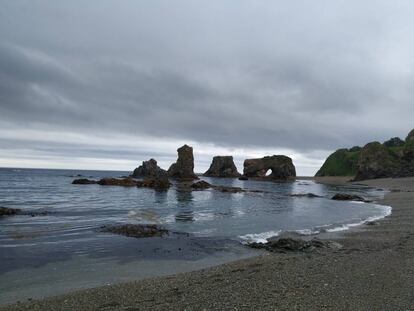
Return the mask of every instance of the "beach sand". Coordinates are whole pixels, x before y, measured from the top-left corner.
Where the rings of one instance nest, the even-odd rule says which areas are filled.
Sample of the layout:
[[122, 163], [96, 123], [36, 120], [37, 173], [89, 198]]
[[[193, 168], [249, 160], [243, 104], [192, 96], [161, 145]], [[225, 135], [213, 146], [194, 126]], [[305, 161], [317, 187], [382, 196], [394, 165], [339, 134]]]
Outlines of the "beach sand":
[[[351, 231], [335, 235], [335, 239], [345, 247], [339, 250], [316, 253], [303, 253], [283, 254], [265, 253], [261, 256], [235, 262], [199, 271], [80, 291], [65, 295], [32, 302], [27, 304], [17, 304], [0, 308], [0, 310], [202, 310], [414, 310], [414, 178], [403, 178], [399, 179], [383, 179], [360, 182], [375, 187], [391, 190], [380, 204], [393, 206], [392, 214], [375, 225], [363, 225]], [[317, 182], [342, 183], [347, 179], [317, 178]]]

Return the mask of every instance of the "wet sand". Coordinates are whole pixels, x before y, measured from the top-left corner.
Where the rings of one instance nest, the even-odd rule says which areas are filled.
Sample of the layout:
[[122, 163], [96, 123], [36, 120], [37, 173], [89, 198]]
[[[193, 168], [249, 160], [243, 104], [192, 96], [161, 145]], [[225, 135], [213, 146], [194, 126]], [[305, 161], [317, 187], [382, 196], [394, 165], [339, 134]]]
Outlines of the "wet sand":
[[[335, 235], [335, 239], [344, 246], [340, 250], [315, 253], [276, 254], [268, 253], [258, 257], [239, 261], [199, 271], [80, 291], [69, 294], [24, 304], [17, 304], [0, 308], [0, 310], [414, 310], [414, 178], [402, 178], [400, 179], [384, 179], [361, 182], [370, 186], [392, 190], [380, 203], [394, 207], [392, 214], [375, 225], [363, 225], [351, 231]], [[317, 182], [342, 183], [347, 179], [317, 178]]]

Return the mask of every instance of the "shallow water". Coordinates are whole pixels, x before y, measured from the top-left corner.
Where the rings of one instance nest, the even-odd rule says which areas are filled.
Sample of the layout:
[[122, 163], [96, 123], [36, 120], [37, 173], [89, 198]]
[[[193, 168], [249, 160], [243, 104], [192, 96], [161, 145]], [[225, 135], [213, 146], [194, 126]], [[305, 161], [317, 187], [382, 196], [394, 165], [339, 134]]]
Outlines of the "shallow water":
[[[129, 174], [122, 172], [9, 169], [0, 169], [0, 206], [15, 208], [33, 212], [49, 212], [46, 216], [33, 217], [20, 215], [0, 219], [0, 303], [7, 303], [30, 297], [38, 297], [58, 294], [70, 290], [141, 278], [187, 271], [257, 254], [244, 246], [240, 242], [259, 241], [283, 231], [298, 231], [305, 233], [342, 230], [353, 224], [389, 214], [389, 208], [377, 205], [328, 200], [336, 192], [355, 193], [374, 200], [382, 197], [384, 193], [380, 190], [356, 185], [344, 187], [322, 185], [306, 180], [284, 183], [231, 179], [202, 178], [213, 184], [235, 186], [253, 190], [263, 190], [263, 193], [224, 193], [213, 190], [186, 192], [179, 192], [173, 188], [165, 192], [157, 192], [151, 189], [114, 187], [94, 185], [71, 185], [74, 178], [100, 178], [108, 176], [118, 177]], [[100, 226], [117, 223], [157, 223], [174, 231], [190, 233], [190, 236], [174, 235], [164, 238], [136, 239], [99, 232]], [[312, 192], [323, 198], [291, 197], [291, 194]]]

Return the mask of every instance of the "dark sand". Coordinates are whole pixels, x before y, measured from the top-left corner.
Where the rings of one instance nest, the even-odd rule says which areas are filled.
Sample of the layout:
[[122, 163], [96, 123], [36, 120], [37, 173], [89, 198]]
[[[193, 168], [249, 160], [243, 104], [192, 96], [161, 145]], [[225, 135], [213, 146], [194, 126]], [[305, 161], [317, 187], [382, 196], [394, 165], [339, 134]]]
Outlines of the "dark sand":
[[[414, 310], [414, 178], [386, 179], [363, 182], [372, 186], [394, 190], [380, 203], [393, 206], [393, 214], [373, 226], [364, 225], [351, 232], [347, 232], [336, 236], [337, 241], [345, 246], [342, 250], [305, 254], [266, 254], [262, 256], [231, 263], [200, 271], [81, 291], [26, 304], [18, 304], [1, 308], [0, 310]], [[345, 180], [332, 179], [318, 181], [339, 183]]]

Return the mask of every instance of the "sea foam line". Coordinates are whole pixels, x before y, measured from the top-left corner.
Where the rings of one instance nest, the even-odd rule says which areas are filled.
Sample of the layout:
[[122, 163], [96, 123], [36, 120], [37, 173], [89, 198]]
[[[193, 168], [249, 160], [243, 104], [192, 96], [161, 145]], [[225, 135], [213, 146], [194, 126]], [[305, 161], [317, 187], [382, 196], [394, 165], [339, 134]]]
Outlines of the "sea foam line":
[[[392, 213], [392, 207], [384, 205], [376, 205], [383, 208], [383, 211], [381, 215], [369, 217], [359, 222], [340, 225], [340, 226], [328, 229], [322, 229], [331, 225], [326, 225], [318, 227], [314, 229], [307, 229], [289, 230], [285, 232], [295, 232], [304, 235], [309, 235], [318, 234], [322, 232], [338, 232], [348, 230], [353, 227], [359, 226], [364, 224], [368, 222], [376, 221], [384, 218], [388, 216]], [[244, 242], [241, 242], [245, 244], [254, 242], [259, 243], [266, 243], [268, 238], [279, 236], [282, 232], [282, 230], [275, 231], [270, 231], [259, 233], [246, 234], [238, 237]]]

